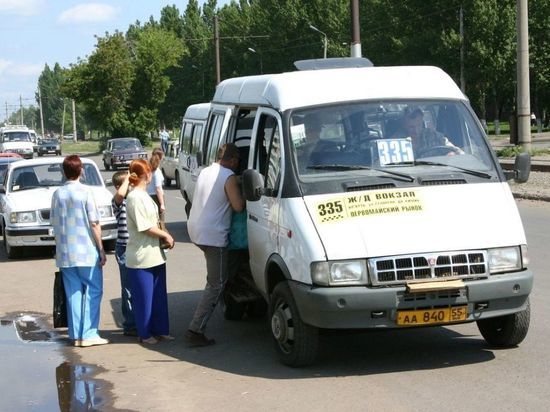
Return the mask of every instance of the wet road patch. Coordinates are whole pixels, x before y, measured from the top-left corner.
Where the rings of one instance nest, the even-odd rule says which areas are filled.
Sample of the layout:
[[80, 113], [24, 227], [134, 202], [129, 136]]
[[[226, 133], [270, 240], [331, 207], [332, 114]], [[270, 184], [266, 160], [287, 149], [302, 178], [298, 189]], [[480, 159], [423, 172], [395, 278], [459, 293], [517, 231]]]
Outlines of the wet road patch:
[[40, 411], [113, 410], [110, 384], [94, 377], [101, 371], [100, 367], [78, 363], [72, 349], [67, 346], [67, 340], [59, 338], [56, 332], [49, 331], [45, 319], [46, 315], [32, 314], [15, 314], [4, 316], [0, 321], [0, 386], [2, 393], [0, 400], [0, 410], [13, 411]]

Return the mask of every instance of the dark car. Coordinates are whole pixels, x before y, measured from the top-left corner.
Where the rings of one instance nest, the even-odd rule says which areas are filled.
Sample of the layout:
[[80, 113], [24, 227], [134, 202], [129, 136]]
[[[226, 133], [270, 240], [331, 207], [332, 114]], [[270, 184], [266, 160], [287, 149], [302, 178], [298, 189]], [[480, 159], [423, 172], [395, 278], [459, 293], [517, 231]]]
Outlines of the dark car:
[[106, 148], [103, 152], [103, 163], [106, 171], [111, 168], [115, 170], [120, 167], [128, 167], [128, 166], [132, 160], [141, 158], [143, 159], [147, 159], [148, 154], [142, 146], [139, 140], [136, 138], [124, 137], [126, 138], [119, 138], [109, 139], [107, 142]]
[[47, 154], [61, 155], [61, 144], [59, 140], [55, 138], [49, 138], [47, 139], [41, 139], [38, 144], [37, 151], [37, 155], [40, 156]]

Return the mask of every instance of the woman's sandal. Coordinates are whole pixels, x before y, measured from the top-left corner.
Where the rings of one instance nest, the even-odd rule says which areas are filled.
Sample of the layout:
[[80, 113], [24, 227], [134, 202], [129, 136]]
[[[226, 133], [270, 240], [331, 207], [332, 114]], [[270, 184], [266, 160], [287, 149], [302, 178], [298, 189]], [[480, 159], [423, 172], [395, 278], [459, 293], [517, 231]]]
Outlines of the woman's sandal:
[[170, 335], [159, 335], [154, 337], [159, 341], [172, 341], [176, 338]]
[[154, 337], [149, 337], [151, 338], [142, 339], [144, 338], [138, 338], [139, 343], [143, 343], [151, 345], [156, 344], [160, 341]]

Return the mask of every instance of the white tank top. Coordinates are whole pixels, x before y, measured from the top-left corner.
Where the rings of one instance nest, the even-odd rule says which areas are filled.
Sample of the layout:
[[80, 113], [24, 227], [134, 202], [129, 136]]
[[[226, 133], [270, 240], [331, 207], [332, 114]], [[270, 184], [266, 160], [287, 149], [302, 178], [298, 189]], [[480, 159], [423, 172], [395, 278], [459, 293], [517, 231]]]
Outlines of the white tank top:
[[225, 184], [228, 178], [234, 174], [231, 170], [222, 166], [218, 163], [213, 163], [212, 165], [202, 170], [198, 178], [194, 194], [194, 199], [187, 225], [189, 235], [192, 242], [198, 245], [221, 247], [227, 246], [228, 242], [228, 234], [230, 229], [232, 212], [229, 200], [225, 192]]

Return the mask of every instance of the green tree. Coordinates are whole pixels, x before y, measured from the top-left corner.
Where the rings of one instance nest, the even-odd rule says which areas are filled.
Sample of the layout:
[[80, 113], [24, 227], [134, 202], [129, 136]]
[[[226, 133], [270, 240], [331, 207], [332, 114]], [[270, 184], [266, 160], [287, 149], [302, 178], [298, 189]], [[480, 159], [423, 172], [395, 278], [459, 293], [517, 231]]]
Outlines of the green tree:
[[[54, 64], [53, 70], [46, 64], [38, 80], [38, 86], [41, 91], [44, 126], [47, 131], [61, 132], [62, 127], [61, 125], [63, 117], [63, 96], [60, 90], [60, 88], [64, 81], [65, 73], [61, 66], [57, 63]], [[38, 99], [38, 93], [36, 97]]]
[[157, 118], [159, 108], [165, 100], [167, 92], [171, 84], [171, 80], [167, 74], [167, 70], [178, 65], [185, 51], [182, 43], [173, 32], [167, 31], [159, 27], [149, 26], [138, 33], [135, 45], [135, 77], [132, 87], [132, 91], [129, 108], [129, 116], [132, 120], [130, 130], [142, 139], [146, 139], [149, 131], [161, 126], [162, 120]]
[[121, 33], [117, 32], [112, 35], [107, 35], [102, 38], [98, 38], [96, 48], [87, 61], [83, 60], [72, 66], [67, 75], [67, 79], [63, 89], [66, 95], [84, 104], [87, 115], [94, 126], [115, 136], [121, 136], [131, 129], [131, 122], [127, 112], [129, 99], [131, 94], [133, 82], [135, 78], [135, 70], [132, 58], [132, 50]]

